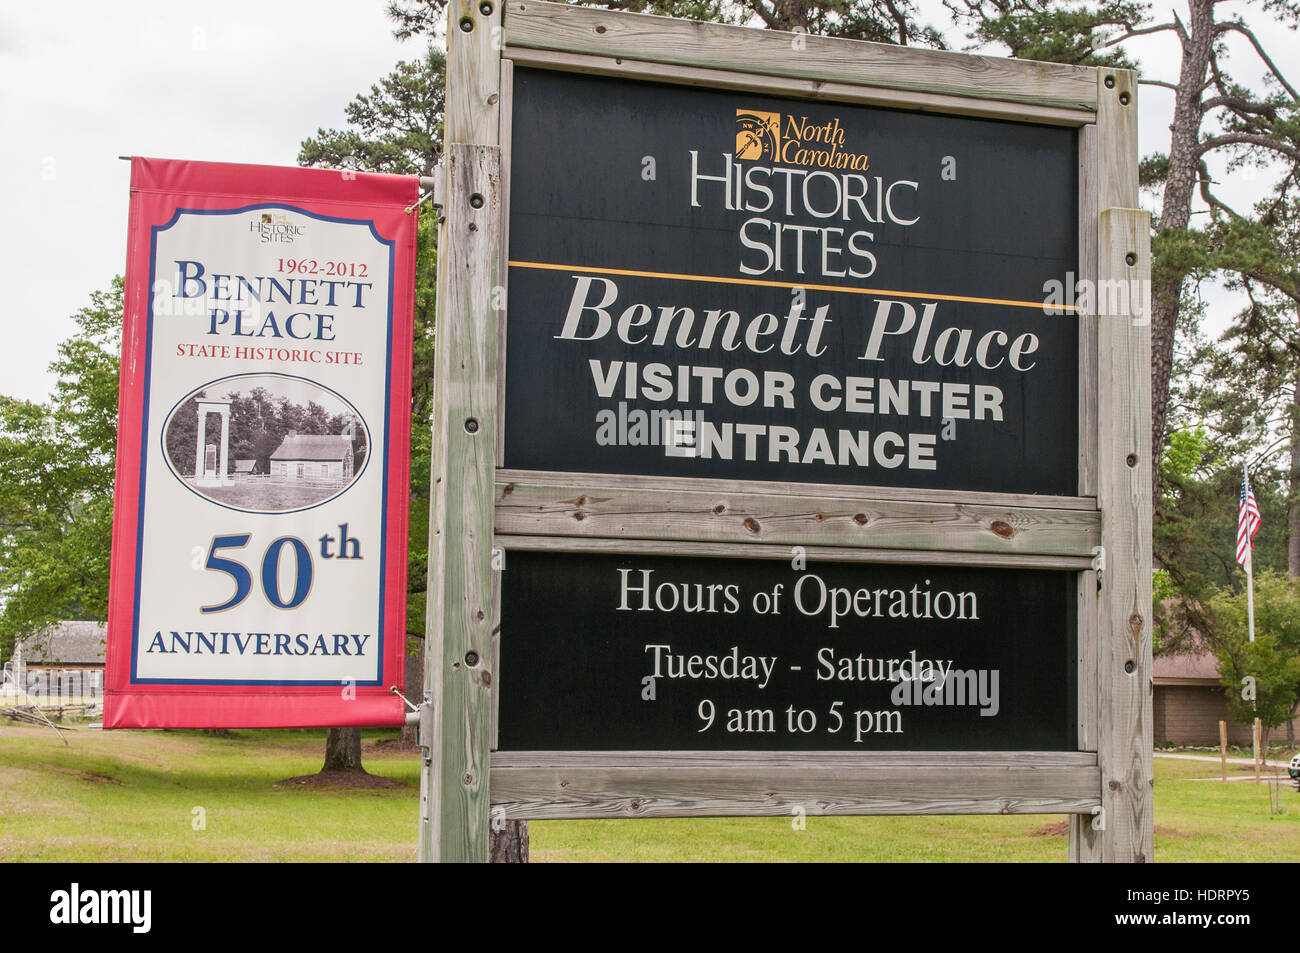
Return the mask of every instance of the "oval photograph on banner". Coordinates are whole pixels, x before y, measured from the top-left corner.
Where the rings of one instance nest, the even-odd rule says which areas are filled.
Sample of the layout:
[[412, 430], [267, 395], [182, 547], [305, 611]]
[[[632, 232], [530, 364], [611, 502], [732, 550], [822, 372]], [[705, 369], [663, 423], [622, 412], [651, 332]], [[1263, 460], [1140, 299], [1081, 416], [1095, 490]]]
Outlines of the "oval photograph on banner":
[[188, 489], [220, 505], [247, 512], [282, 513], [313, 507], [341, 494], [362, 474], [370, 445], [368, 427], [353, 405], [335, 391], [303, 378], [279, 374], [247, 374], [216, 380], [194, 391], [174, 407], [163, 427], [163, 444], [171, 471]]

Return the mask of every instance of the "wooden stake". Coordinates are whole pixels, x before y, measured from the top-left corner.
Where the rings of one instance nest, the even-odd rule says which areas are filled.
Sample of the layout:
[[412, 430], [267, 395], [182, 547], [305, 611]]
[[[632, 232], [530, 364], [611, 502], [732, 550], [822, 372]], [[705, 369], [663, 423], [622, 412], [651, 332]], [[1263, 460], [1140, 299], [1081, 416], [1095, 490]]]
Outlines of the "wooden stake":
[[1259, 753], [1260, 749], [1261, 729], [1261, 721], [1257, 716], [1253, 722], [1252, 730], [1253, 734], [1253, 743], [1255, 754], [1254, 760], [1255, 764], [1255, 778], [1257, 785], [1260, 781], [1261, 771], [1261, 763], [1262, 759]]
[[1227, 724], [1225, 720], [1219, 720], [1221, 756], [1221, 772], [1223, 781], [1227, 782], [1226, 756], [1227, 748]]

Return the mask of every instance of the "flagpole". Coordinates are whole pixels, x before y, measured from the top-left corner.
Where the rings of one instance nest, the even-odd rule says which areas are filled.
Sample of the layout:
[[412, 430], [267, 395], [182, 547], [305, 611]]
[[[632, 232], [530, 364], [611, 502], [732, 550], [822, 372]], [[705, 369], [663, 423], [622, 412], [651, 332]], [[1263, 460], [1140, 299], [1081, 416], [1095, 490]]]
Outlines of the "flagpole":
[[[1248, 619], [1248, 639], [1251, 644], [1255, 641], [1255, 629], [1253, 587], [1253, 539], [1249, 539], [1246, 551], [1246, 558], [1245, 567], [1247, 575]], [[1259, 733], [1255, 724], [1252, 724], [1252, 741], [1253, 759], [1258, 775], [1259, 767]], [[1243, 463], [1243, 475], [1244, 483], [1248, 493], [1254, 492], [1249, 483], [1248, 471]], [[1257, 701], [1252, 696], [1252, 712], [1257, 709]], [[1257, 722], [1258, 718], [1253, 719]]]
[[1248, 549], [1247, 554], [1246, 569], [1248, 584], [1247, 590], [1248, 600], [1248, 638], [1252, 644], [1255, 640], [1254, 606], [1253, 593], [1253, 553]]

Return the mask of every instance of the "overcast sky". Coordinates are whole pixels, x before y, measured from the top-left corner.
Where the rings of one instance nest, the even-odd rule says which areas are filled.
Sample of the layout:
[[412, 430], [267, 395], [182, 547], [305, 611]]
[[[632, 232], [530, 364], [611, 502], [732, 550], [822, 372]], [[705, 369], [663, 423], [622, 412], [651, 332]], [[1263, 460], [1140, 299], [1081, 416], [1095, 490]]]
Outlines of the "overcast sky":
[[[390, 71], [398, 60], [418, 57], [422, 41], [396, 42], [379, 0], [224, 0], [220, 3], [64, 0], [60, 3], [9, 2], [0, 11], [0, 104], [7, 129], [0, 164], [8, 226], [0, 239], [0, 276], [5, 290], [4, 337], [0, 352], [0, 394], [44, 400], [54, 383], [46, 368], [73, 327], [70, 316], [125, 268], [129, 166], [119, 155], [293, 165], [301, 142], [320, 127], [341, 127], [345, 103]], [[1140, 97], [1141, 151], [1167, 150], [1172, 93], [1146, 87]], [[1148, 76], [1175, 80], [1178, 56], [1174, 39], [1157, 36], [1132, 42], [1131, 53], [1140, 58]], [[1300, 81], [1300, 45], [1295, 34], [1272, 27], [1259, 31], [1291, 81]], [[1247, 208], [1267, 183], [1238, 174], [1222, 189], [1225, 196]], [[1254, 82], [1262, 72], [1243, 39], [1231, 38], [1238, 79]], [[1239, 9], [1253, 22], [1268, 23], [1238, 0], [1220, 5], [1220, 16]], [[1216, 294], [1214, 324], [1222, 325], [1234, 305]], [[948, 25], [933, 0], [926, 1], [934, 25]]]
[[68, 0], [60, 3], [7, 2], [0, 7], [0, 105], [7, 130], [0, 160], [7, 227], [0, 241], [0, 272], [5, 290], [4, 340], [0, 350], [0, 394], [44, 400], [54, 381], [45, 369], [74, 328], [69, 316], [87, 303], [91, 291], [104, 288], [125, 268], [129, 167], [118, 155], [294, 165], [301, 141], [321, 127], [342, 127], [346, 102], [388, 73], [399, 59], [417, 58], [421, 41], [394, 41], [382, 0], [223, 0], [219, 3]]

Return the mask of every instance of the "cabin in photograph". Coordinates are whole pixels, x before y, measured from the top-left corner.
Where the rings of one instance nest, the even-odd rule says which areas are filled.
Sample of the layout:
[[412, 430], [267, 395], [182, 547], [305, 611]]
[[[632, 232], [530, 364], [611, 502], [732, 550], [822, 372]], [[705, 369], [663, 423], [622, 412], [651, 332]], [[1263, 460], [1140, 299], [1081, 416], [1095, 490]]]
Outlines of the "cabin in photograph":
[[350, 435], [306, 435], [290, 434], [285, 437], [280, 445], [271, 455], [271, 476], [279, 481], [345, 483], [353, 477], [354, 453], [352, 439]]
[[237, 475], [251, 475], [255, 473], [257, 461], [256, 459], [240, 459], [238, 458], [233, 461], [233, 472]]

